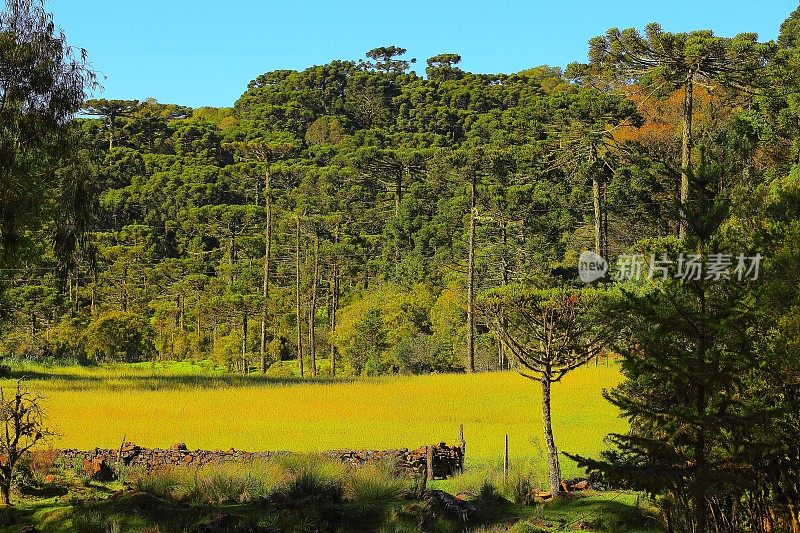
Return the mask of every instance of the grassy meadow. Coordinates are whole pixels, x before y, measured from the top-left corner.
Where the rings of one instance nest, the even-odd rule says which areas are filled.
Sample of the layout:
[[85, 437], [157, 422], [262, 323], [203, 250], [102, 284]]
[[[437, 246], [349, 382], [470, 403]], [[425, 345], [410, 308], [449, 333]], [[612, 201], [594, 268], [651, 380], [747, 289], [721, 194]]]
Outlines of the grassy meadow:
[[[505, 433], [509, 435], [511, 461], [532, 463], [544, 469], [539, 385], [512, 372], [385, 377], [329, 381], [301, 381], [291, 377], [226, 375], [209, 366], [184, 363], [164, 365], [145, 364], [92, 367], [50, 367], [27, 365], [14, 367], [13, 378], [25, 376], [28, 388], [44, 393], [49, 426], [60, 434], [52, 442], [53, 446], [84, 448], [118, 447], [123, 437], [142, 446], [163, 447], [183, 441], [192, 449], [286, 450], [304, 452], [341, 448], [376, 449], [417, 446], [442, 441], [456, 443], [460, 423], [465, 427], [468, 465], [499, 465]], [[559, 449], [573, 453], [596, 455], [604, 446], [603, 437], [610, 431], [624, 431], [627, 423], [619, 418], [613, 407], [600, 396], [603, 389], [614, 386], [622, 378], [614, 364], [608, 367], [590, 365], [575, 371], [553, 387], [554, 431]], [[566, 477], [579, 474], [566, 458], [562, 468]]]

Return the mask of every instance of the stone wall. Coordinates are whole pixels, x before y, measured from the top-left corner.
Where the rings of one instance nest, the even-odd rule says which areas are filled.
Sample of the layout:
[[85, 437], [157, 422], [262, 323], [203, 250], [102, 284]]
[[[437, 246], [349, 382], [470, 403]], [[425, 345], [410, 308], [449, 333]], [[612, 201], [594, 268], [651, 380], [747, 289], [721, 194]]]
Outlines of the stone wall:
[[[113, 466], [120, 464], [125, 466], [149, 470], [175, 466], [200, 466], [230, 462], [238, 462], [268, 460], [277, 456], [290, 455], [292, 452], [251, 452], [231, 449], [227, 451], [195, 450], [190, 452], [184, 444], [177, 444], [167, 449], [147, 449], [128, 443], [116, 450], [96, 448], [88, 451], [69, 449], [59, 450], [58, 453], [67, 465], [81, 464], [85, 473], [97, 479], [113, 476]], [[459, 471], [463, 466], [463, 453], [460, 447], [450, 447], [443, 443], [433, 446], [426, 446], [411, 450], [405, 448], [385, 451], [359, 450], [337, 450], [322, 452], [318, 455], [354, 465], [359, 465], [379, 461], [390, 461], [397, 465], [398, 470], [408, 473], [427, 472], [428, 478], [445, 478]]]

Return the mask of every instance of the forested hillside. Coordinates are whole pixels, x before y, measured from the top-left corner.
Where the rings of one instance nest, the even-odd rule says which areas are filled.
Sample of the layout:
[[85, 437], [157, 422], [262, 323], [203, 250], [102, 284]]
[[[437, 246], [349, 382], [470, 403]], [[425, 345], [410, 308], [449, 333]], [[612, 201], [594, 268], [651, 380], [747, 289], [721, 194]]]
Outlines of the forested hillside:
[[[786, 69], [798, 61], [796, 13], [785, 23], [779, 44], [760, 45], [752, 34], [726, 40], [699, 33], [726, 54], [760, 53], [758, 76], [725, 79], [722, 67], [688, 88], [670, 74], [668, 61], [620, 81], [591, 72], [601, 67], [602, 37], [591, 42], [590, 63], [568, 68], [537, 67], [514, 74], [475, 74], [459, 69], [460, 56], [448, 52], [428, 59], [424, 77], [411, 72], [407, 51], [393, 46], [371, 50], [364, 61], [342, 60], [300, 71], [270, 71], [253, 80], [233, 108], [190, 108], [150, 101], [89, 100], [75, 126], [83, 141], [72, 195], [95, 199], [83, 208], [92, 212], [90, 231], [59, 262], [50, 250], [54, 234], [70, 230], [69, 221], [32, 229], [21, 236], [28, 243], [1, 275], [6, 292], [1, 353], [14, 358], [94, 361], [210, 358], [237, 371], [264, 370], [278, 360], [298, 360], [303, 373], [317, 375], [325, 358], [325, 372], [379, 374], [505, 367], [511, 360], [474, 305], [475, 294], [519, 280], [542, 287], [548, 277], [576, 283], [577, 254], [588, 248], [612, 259], [643, 238], [675, 235], [679, 232], [686, 101], [692, 102], [690, 155], [719, 167], [718, 193], [741, 199], [756, 194], [787, 173], [798, 157], [796, 82]], [[647, 35], [671, 43], [672, 33]]]

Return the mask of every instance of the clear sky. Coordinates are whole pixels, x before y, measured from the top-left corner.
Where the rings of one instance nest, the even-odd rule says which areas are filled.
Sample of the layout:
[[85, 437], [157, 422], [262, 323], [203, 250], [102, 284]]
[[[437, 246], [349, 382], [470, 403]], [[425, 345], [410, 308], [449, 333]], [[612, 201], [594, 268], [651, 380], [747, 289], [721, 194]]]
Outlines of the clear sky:
[[757, 32], [763, 40], [775, 38], [781, 22], [798, 6], [798, 0], [612, 0], [446, 1], [422, 0], [378, 1], [178, 0], [52, 0], [47, 4], [72, 44], [88, 49], [93, 67], [106, 76], [102, 97], [126, 99], [157, 98], [160, 102], [199, 106], [231, 106], [257, 75], [274, 69], [299, 69], [337, 59], [360, 59], [368, 48], [394, 44], [408, 49], [408, 56], [418, 58], [416, 69], [423, 72], [426, 58], [441, 52], [456, 52], [463, 56], [462, 68], [475, 72], [514, 72], [541, 64], [560, 66], [586, 59], [587, 40], [611, 27], [641, 27], [656, 20], [668, 31], [710, 29], [726, 37], [743, 31]]

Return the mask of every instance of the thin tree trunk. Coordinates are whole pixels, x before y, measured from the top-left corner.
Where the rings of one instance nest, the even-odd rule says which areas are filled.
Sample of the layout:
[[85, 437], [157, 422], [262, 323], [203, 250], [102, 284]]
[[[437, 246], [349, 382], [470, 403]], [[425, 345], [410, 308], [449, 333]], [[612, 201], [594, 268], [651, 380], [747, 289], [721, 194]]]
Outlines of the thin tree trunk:
[[295, 269], [295, 287], [296, 297], [295, 302], [296, 306], [297, 338], [297, 348], [300, 376], [304, 377], [303, 347], [302, 344], [302, 320], [300, 296], [300, 217], [298, 213], [296, 216]]
[[235, 281], [234, 268], [236, 261], [236, 239], [234, 230], [230, 229], [229, 250], [229, 270], [230, 268], [229, 277], [230, 282], [232, 285]]
[[317, 376], [316, 351], [316, 341], [315, 337], [316, 329], [316, 313], [319, 271], [319, 236], [315, 231], [314, 242], [313, 271], [310, 306], [309, 313], [309, 346], [311, 361], [311, 369], [313, 378]]
[[264, 193], [265, 199], [266, 221], [265, 244], [265, 253], [263, 269], [263, 275], [262, 294], [264, 301], [262, 305], [261, 322], [260, 355], [260, 370], [263, 375], [267, 371], [266, 351], [267, 323], [269, 289], [269, 281], [271, 250], [272, 218], [271, 189], [269, 165], [267, 163], [267, 171], [265, 175], [265, 189]]
[[[503, 219], [500, 226], [501, 232], [502, 251], [501, 268], [501, 286], [507, 286], [509, 282], [509, 266], [507, 254], [508, 248], [508, 239], [507, 222]], [[498, 347], [499, 365], [501, 370], [505, 368], [507, 359], [504, 345], [500, 336], [498, 336]], [[502, 319], [502, 329], [507, 331], [507, 320], [504, 316]]]
[[123, 267], [123, 276], [122, 299], [122, 311], [127, 313], [128, 307], [128, 264], [126, 260]]
[[[332, 269], [331, 293], [330, 330], [331, 337], [335, 331], [337, 323], [337, 314], [339, 294], [339, 267], [334, 250]], [[330, 342], [331, 370], [331, 375], [335, 377], [336, 373], [337, 348], [333, 342]], [[337, 221], [334, 239], [334, 243], [338, 245], [340, 237], [340, 226]]]
[[679, 238], [685, 238], [687, 234], [688, 224], [687, 218], [688, 214], [687, 210], [690, 192], [689, 174], [691, 170], [692, 128], [693, 100], [693, 80], [691, 75], [685, 83], [685, 92], [683, 106], [683, 127], [681, 161], [680, 203], [679, 226]]
[[183, 293], [178, 294], [179, 319], [179, 328], [182, 334], [185, 334], [186, 330], [185, 321], [185, 297]]
[[603, 208], [602, 212], [603, 222], [603, 240], [601, 244], [602, 248], [601, 256], [605, 258], [609, 258], [608, 239], [609, 233], [608, 229], [607, 188], [607, 184], [606, 180], [603, 180], [602, 187], [602, 200]]
[[[400, 171], [395, 178], [395, 219], [399, 221], [400, 214], [400, 210], [402, 199], [402, 187], [404, 170]], [[395, 243], [395, 264], [399, 263], [401, 259], [400, 246], [400, 242], [398, 239]]]
[[476, 223], [476, 199], [477, 191], [476, 176], [473, 174], [471, 182], [470, 205], [469, 234], [468, 269], [467, 298], [467, 325], [468, 329], [467, 344], [467, 350], [468, 368], [470, 372], [475, 372], [475, 330], [474, 326], [475, 316], [474, 287], [475, 239]]
[[196, 328], [197, 344], [198, 352], [203, 342], [202, 323], [202, 315], [200, 307], [201, 299], [199, 294], [197, 298], [196, 309]]
[[557, 498], [561, 493], [561, 478], [560, 467], [557, 449], [555, 445], [552, 428], [551, 411], [551, 383], [549, 374], [545, 373], [541, 379], [542, 397], [543, 426], [547, 450], [548, 476], [549, 486], [552, 498]]
[[242, 323], [242, 345], [241, 349], [242, 359], [242, 368], [243, 374], [246, 374], [248, 365], [247, 358], [247, 352], [248, 330], [248, 315], [244, 313]]
[[97, 273], [97, 269], [94, 264], [92, 267], [92, 278], [91, 297], [90, 312], [93, 317], [96, 312], [96, 294], [97, 280], [98, 276]]
[[598, 175], [597, 169], [594, 168], [594, 164], [590, 164], [590, 172], [592, 172], [592, 191], [594, 215], [594, 241], [595, 253], [602, 256], [603, 252], [602, 246], [603, 238], [602, 204], [601, 197], [601, 189], [600, 178]]

